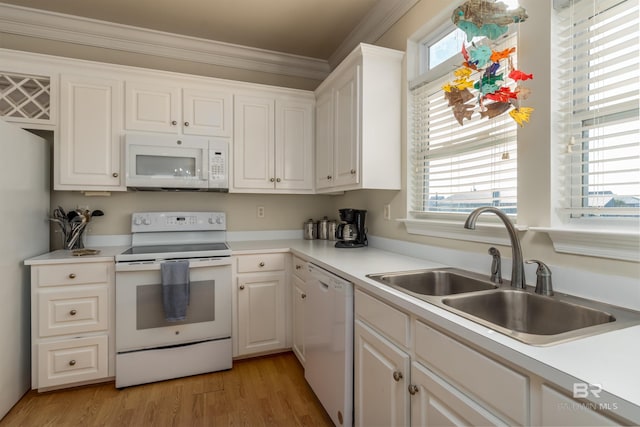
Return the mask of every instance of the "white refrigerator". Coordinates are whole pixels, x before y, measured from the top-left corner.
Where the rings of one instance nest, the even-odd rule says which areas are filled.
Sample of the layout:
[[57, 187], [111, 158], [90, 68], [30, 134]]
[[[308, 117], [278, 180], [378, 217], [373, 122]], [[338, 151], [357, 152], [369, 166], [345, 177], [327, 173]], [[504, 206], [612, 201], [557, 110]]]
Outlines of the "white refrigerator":
[[30, 270], [24, 263], [25, 259], [45, 253], [49, 250], [50, 171], [50, 148], [47, 141], [0, 119], [0, 317], [0, 342], [2, 348], [0, 358], [0, 420], [30, 388], [31, 366], [30, 311]]

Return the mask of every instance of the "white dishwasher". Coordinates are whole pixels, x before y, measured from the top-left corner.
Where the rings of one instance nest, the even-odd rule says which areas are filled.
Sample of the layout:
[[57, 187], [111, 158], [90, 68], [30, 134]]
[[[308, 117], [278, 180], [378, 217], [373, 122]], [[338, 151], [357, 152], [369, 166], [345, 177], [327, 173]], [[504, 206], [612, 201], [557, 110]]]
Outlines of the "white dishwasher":
[[305, 378], [337, 427], [341, 425], [351, 427], [353, 423], [353, 284], [313, 264], [308, 264], [309, 278], [306, 295], [304, 332], [305, 342]]

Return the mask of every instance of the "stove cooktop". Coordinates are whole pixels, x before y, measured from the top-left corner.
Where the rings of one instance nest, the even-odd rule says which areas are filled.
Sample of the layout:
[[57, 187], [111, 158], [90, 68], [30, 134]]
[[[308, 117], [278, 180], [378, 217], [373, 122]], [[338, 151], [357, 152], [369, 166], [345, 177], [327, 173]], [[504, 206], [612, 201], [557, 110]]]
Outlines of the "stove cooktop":
[[214, 243], [197, 243], [175, 244], [152, 245], [146, 246], [135, 246], [130, 248], [115, 257], [117, 261], [142, 261], [162, 259], [180, 259], [195, 258], [218, 257], [227, 257], [231, 255], [230, 247], [224, 242], [218, 242]]

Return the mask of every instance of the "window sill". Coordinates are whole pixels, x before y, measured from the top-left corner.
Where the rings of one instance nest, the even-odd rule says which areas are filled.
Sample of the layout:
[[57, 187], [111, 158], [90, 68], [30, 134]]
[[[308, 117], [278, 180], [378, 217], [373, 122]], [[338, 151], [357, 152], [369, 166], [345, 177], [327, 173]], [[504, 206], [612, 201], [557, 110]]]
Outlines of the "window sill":
[[640, 234], [637, 232], [629, 232], [602, 230], [592, 230], [565, 228], [531, 227], [532, 231], [547, 233], [552, 241], [555, 251], [557, 252], [590, 256], [607, 258], [628, 261], [640, 262]]
[[[512, 245], [505, 227], [502, 223], [477, 223], [475, 231], [463, 228], [464, 220], [443, 220], [406, 218], [398, 220], [404, 223], [408, 233], [427, 236], [494, 244], [508, 246]], [[513, 224], [518, 232], [525, 232], [529, 227]]]

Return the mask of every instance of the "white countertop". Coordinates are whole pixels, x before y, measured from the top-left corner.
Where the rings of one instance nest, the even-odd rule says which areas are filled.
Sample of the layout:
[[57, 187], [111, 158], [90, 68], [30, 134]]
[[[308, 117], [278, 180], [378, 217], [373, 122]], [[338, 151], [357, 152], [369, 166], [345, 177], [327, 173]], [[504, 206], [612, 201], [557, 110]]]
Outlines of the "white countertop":
[[[574, 383], [581, 382], [601, 385], [603, 390], [599, 399], [589, 398], [595, 404], [605, 403], [614, 408], [618, 415], [640, 425], [640, 325], [628, 328], [545, 347], [531, 346], [516, 340], [367, 278], [366, 274], [440, 267], [445, 265], [423, 259], [415, 258], [371, 247], [352, 249], [336, 249], [332, 241], [294, 239], [287, 240], [233, 241], [229, 243], [234, 255], [271, 252], [291, 252], [352, 282], [357, 286], [416, 316], [442, 328], [459, 337], [568, 390], [572, 390]], [[72, 256], [70, 251], [61, 250], [42, 255], [25, 261], [26, 265], [49, 264], [68, 262], [85, 262], [108, 261], [128, 247], [100, 247], [101, 254], [89, 256]]]
[[545, 347], [531, 346], [501, 334], [428, 303], [417, 299], [367, 278], [366, 274], [439, 267], [444, 265], [422, 259], [410, 257], [374, 248], [336, 249], [331, 241], [281, 240], [277, 241], [255, 241], [229, 242], [234, 254], [258, 253], [268, 251], [280, 252], [288, 250], [353, 282], [358, 286], [427, 321], [444, 328], [450, 332], [568, 390], [572, 390], [574, 383], [581, 382], [601, 385], [603, 390], [599, 399], [590, 399], [594, 404], [607, 403], [609, 408], [616, 408], [612, 412], [640, 425], [640, 325]]

